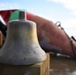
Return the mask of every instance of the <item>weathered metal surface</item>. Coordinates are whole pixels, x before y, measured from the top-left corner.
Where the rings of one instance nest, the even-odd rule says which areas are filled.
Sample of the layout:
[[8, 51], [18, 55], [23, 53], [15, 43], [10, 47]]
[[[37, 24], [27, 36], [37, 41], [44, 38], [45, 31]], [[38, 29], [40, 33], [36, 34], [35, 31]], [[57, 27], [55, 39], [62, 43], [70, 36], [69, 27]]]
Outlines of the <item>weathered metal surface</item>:
[[20, 20], [20, 21], [18, 20], [14, 20], [16, 21], [10, 21], [8, 27], [6, 40], [3, 46], [0, 51], [0, 63], [3, 63], [17, 65], [27, 65], [37, 63], [45, 60], [46, 59], [46, 55], [45, 53], [40, 46], [38, 42], [36, 30], [36, 23], [35, 23], [31, 21]]

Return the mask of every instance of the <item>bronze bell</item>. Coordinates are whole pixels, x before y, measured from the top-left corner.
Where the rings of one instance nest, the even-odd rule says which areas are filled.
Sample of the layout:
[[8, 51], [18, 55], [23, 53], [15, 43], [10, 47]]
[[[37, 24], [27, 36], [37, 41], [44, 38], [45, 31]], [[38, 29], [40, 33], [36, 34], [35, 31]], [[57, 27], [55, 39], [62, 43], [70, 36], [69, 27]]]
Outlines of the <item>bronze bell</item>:
[[10, 21], [8, 27], [7, 31], [7, 35], [6, 40], [3, 46], [0, 51], [0, 63], [10, 64], [15, 65], [28, 65], [40, 62], [45, 60], [46, 59], [46, 55], [45, 53], [41, 48], [38, 42], [36, 28], [36, 23], [35, 23], [31, 21], [25, 20], [23, 19], [24, 17], [22, 13], [24, 12], [20, 12], [20, 16], [21, 16], [20, 20], [14, 20]]

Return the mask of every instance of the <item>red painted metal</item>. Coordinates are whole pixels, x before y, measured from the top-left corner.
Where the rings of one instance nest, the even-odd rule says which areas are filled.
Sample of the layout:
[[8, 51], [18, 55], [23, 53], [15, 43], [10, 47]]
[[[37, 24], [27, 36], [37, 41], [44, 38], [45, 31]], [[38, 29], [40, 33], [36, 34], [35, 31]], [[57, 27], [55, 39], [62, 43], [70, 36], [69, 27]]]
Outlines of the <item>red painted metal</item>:
[[1, 15], [7, 26], [9, 18], [12, 12], [13, 12], [17, 9], [13, 10], [4, 10], [0, 11], [0, 15]]
[[[26, 18], [29, 20], [34, 21], [37, 25], [37, 32], [38, 38], [40, 45], [45, 51], [49, 51], [53, 52], [67, 55], [72, 56], [76, 56], [76, 42], [72, 39], [69, 37], [68, 36], [63, 29], [61, 29], [51, 21], [43, 18], [36, 15], [34, 15], [28, 12], [26, 12]], [[4, 13], [0, 13], [7, 25], [8, 21], [9, 18], [10, 14], [9, 12], [12, 10], [8, 11], [8, 13], [7, 12], [5, 16], [5, 13], [3, 14]], [[7, 14], [7, 18], [5, 18], [6, 16]], [[7, 11], [3, 11], [5, 12]]]

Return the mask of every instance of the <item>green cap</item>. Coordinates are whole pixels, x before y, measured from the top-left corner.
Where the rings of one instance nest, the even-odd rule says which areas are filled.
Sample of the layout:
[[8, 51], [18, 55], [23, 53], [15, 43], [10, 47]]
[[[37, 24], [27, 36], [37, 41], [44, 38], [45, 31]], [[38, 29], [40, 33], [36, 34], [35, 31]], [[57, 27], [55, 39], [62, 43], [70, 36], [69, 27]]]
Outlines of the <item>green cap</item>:
[[19, 20], [19, 16], [20, 12], [27, 12], [24, 10], [17, 10], [15, 11], [11, 14], [11, 15], [9, 19], [9, 21], [15, 20]]

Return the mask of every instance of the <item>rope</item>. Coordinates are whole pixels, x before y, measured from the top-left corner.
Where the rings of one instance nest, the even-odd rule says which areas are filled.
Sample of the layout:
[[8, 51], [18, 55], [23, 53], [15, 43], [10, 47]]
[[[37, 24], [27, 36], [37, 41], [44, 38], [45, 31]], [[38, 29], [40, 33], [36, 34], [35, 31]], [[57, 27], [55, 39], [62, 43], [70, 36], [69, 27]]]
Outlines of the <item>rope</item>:
[[[70, 39], [70, 37], [67, 35], [67, 33], [65, 32], [64, 28], [61, 27], [61, 22], [60, 21], [58, 21], [54, 24], [61, 28], [64, 32], [70, 41], [71, 44], [72, 51], [75, 57], [76, 56], [76, 53], [75, 53], [75, 48], [71, 39]], [[59, 23], [59, 24], [58, 23]], [[58, 24], [58, 25], [57, 24]]]

